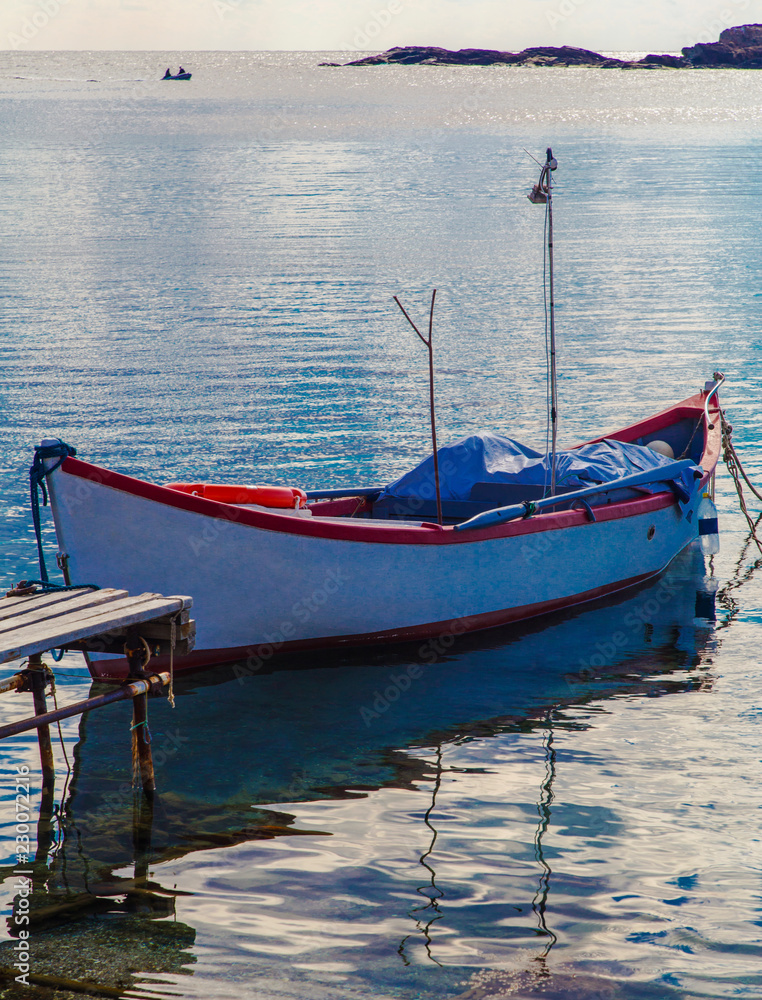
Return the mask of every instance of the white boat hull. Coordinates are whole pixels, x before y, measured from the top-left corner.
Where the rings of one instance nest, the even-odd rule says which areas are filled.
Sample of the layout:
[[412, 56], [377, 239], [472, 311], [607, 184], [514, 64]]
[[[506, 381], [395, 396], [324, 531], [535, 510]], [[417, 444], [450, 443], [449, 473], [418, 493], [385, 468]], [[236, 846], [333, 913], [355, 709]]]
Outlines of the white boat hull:
[[[70, 580], [138, 592], [187, 593], [193, 597], [197, 632], [195, 652], [175, 665], [181, 669], [239, 658], [256, 670], [279, 650], [401, 640], [488, 628], [594, 599], [656, 576], [697, 535], [695, 510], [720, 448], [716, 433], [705, 430], [703, 478], [697, 481], [690, 502], [681, 506], [668, 491], [595, 508], [595, 523], [581, 510], [548, 513], [488, 530], [455, 533], [452, 528], [319, 517], [300, 519], [213, 502], [136, 480], [69, 458], [48, 477], [59, 546], [67, 554]], [[104, 658], [95, 665], [99, 676], [121, 675], [124, 667]], [[701, 396], [685, 402], [699, 408]]]

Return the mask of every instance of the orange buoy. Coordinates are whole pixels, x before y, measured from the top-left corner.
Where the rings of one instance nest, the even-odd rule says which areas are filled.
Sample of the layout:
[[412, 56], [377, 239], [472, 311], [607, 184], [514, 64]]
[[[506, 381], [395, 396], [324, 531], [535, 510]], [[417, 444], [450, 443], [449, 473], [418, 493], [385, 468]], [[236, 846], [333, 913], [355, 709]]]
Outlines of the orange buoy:
[[240, 505], [250, 504], [281, 509], [305, 508], [307, 504], [307, 495], [301, 488], [265, 485], [251, 485], [188, 483], [168, 483], [166, 488], [222, 503]]

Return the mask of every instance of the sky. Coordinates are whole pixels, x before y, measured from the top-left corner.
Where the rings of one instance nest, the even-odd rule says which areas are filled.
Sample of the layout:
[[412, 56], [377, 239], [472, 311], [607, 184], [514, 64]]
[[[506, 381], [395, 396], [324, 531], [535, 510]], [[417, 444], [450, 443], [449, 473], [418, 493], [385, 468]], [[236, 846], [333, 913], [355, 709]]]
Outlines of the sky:
[[380, 51], [396, 45], [436, 45], [449, 48], [476, 47], [516, 50], [532, 45], [574, 45], [601, 51], [678, 51], [685, 45], [716, 40], [721, 30], [729, 26], [762, 21], [762, 0], [0, 0], [0, 50], [110, 49], [125, 50], [307, 50]]

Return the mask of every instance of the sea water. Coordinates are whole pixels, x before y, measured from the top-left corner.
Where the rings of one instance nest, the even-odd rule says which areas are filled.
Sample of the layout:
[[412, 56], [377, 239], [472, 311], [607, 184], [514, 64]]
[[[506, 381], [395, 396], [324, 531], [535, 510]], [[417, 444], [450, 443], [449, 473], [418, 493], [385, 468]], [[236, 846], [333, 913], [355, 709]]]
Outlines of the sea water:
[[[760, 409], [762, 265], [758, 223], [762, 78], [753, 72], [430, 67], [319, 68], [331, 53], [5, 53], [0, 56], [0, 291], [2, 368], [0, 576], [6, 585], [38, 574], [26, 479], [34, 445], [45, 436], [63, 437], [87, 460], [151, 480], [266, 481], [310, 487], [385, 484], [429, 451], [426, 352], [391, 300], [395, 293], [422, 324], [437, 288], [434, 336], [440, 442], [489, 427], [543, 449], [546, 427], [542, 210], [526, 200], [548, 145], [556, 154], [555, 249], [561, 443], [570, 444], [616, 429], [696, 392], [717, 368], [728, 375], [722, 398], [747, 473], [762, 484]], [[128, 708], [120, 704], [64, 724], [57, 757], [60, 809], [51, 856], [37, 868], [37, 902], [80, 901], [32, 929], [31, 970], [149, 994], [212, 998], [488, 997], [758, 997], [762, 992], [760, 805], [760, 582], [731, 479], [722, 471], [716, 486], [722, 549], [710, 563], [692, 547], [654, 584], [627, 595], [515, 628], [390, 649], [294, 657], [241, 683], [228, 668], [177, 683], [177, 709], [155, 699], [149, 709], [159, 792], [149, 839], [134, 839]], [[4, 904], [18, 907], [12, 777], [27, 764], [40, 802], [36, 740], [24, 735], [3, 746]], [[59, 705], [88, 696], [90, 685], [80, 657], [68, 653], [56, 672]], [[3, 695], [4, 719], [28, 715], [28, 695]], [[159, 78], [182, 57], [191, 83], [161, 83]], [[43, 538], [51, 569], [57, 545], [45, 510]], [[373, 579], [358, 598], [374, 601]]]

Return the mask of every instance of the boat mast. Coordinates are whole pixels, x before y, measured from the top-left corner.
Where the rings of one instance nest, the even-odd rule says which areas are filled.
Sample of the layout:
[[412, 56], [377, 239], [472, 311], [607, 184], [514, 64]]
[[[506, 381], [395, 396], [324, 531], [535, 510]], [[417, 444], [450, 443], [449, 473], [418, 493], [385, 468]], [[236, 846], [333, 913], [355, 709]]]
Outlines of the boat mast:
[[552, 173], [558, 167], [550, 146], [546, 152], [546, 162], [542, 167], [540, 178], [528, 197], [533, 204], [546, 204], [548, 267], [549, 316], [549, 370], [548, 375], [550, 388], [551, 454], [551, 497], [556, 493], [556, 454], [558, 415], [557, 394], [554, 283], [554, 258], [552, 196]]

